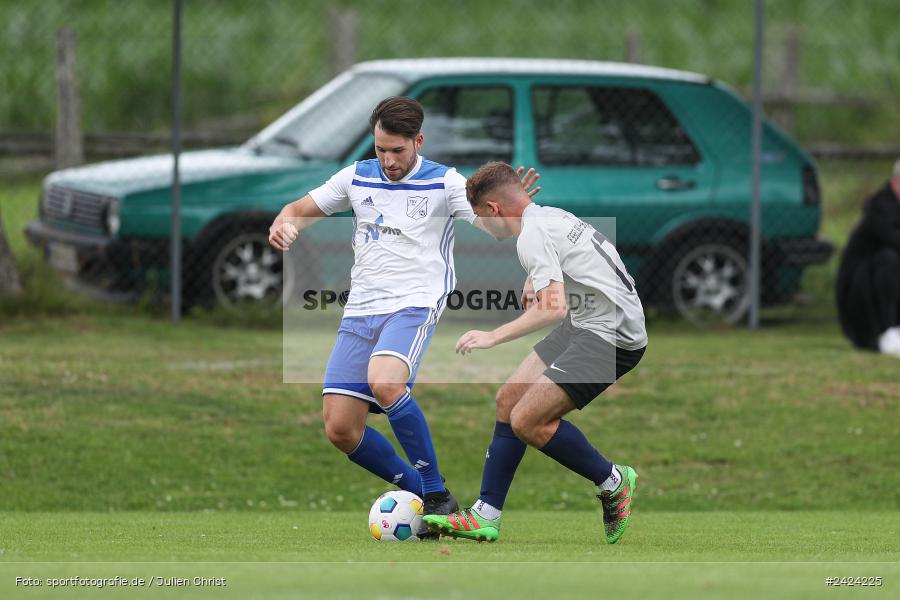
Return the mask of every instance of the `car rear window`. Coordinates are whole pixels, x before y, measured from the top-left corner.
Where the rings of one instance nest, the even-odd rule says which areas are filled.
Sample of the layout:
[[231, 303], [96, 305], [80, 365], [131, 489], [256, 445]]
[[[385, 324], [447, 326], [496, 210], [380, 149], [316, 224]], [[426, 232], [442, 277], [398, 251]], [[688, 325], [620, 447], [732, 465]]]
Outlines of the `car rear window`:
[[534, 88], [533, 99], [538, 158], [543, 165], [600, 165], [647, 166], [690, 165], [700, 161], [698, 151], [676, 118], [655, 93], [647, 89], [605, 86], [542, 86]]

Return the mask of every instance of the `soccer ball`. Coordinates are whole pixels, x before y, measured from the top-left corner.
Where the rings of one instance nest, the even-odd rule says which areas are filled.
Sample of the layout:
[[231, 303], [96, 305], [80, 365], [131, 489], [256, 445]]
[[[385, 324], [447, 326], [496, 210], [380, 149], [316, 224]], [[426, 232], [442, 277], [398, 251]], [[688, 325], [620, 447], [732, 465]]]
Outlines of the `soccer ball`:
[[407, 491], [397, 491], [386, 492], [375, 500], [369, 514], [369, 530], [375, 539], [381, 541], [419, 541], [418, 535], [423, 531], [424, 527], [422, 522], [423, 502], [419, 496]]

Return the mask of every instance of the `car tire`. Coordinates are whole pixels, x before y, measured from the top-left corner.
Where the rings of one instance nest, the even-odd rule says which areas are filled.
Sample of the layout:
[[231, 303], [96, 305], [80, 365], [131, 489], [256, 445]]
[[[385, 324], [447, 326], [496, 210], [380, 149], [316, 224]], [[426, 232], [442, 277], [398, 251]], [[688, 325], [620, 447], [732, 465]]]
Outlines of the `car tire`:
[[[218, 306], [235, 313], [270, 313], [281, 309], [285, 301], [289, 302], [305, 289], [315, 288], [318, 275], [316, 257], [309, 254], [301, 240], [296, 241], [287, 254], [274, 249], [268, 242], [268, 223], [245, 222], [221, 228], [216, 241], [200, 251], [205, 258], [200, 263], [200, 275], [203, 279], [207, 304]], [[294, 259], [302, 255], [303, 260]]]
[[674, 312], [696, 325], [704, 327], [723, 325], [733, 325], [744, 319], [750, 306], [749, 265], [744, 249], [732, 239], [720, 238], [706, 238], [701, 241], [683, 241], [672, 249], [664, 270], [665, 278], [661, 292], [662, 307], [667, 312]]

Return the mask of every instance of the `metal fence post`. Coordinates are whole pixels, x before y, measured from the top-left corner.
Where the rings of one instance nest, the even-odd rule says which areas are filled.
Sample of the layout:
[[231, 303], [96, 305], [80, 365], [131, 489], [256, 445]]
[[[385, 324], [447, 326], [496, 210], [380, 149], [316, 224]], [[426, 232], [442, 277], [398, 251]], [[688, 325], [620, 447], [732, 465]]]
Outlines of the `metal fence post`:
[[752, 185], [750, 239], [749, 249], [750, 253], [750, 294], [749, 329], [754, 330], [759, 328], [760, 280], [760, 218], [761, 214], [760, 197], [761, 171], [761, 136], [762, 114], [762, 53], [764, 29], [763, 0], [755, 0], [754, 68], [753, 90], [752, 149]]
[[182, 4], [181, 0], [174, 0], [173, 5], [172, 109], [172, 143], [173, 165], [173, 180], [171, 192], [171, 231], [170, 235], [171, 271], [171, 298], [172, 320], [177, 323], [180, 319], [181, 312], [181, 196], [179, 167], [181, 123], [181, 22]]

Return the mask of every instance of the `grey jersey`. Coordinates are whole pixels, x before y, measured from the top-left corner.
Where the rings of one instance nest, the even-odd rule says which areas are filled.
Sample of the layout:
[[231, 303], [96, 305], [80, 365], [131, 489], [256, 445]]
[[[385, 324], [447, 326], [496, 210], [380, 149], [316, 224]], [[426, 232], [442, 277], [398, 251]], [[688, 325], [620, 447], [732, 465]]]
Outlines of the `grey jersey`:
[[576, 327], [589, 330], [617, 347], [628, 350], [635, 350], [648, 345], [643, 308], [635, 288], [634, 280], [627, 271], [614, 245], [604, 236], [590, 225], [562, 209], [531, 204], [523, 211], [521, 231], [517, 240], [517, 251], [520, 262], [531, 278], [535, 291], [546, 288], [552, 280], [564, 283], [571, 322]]

